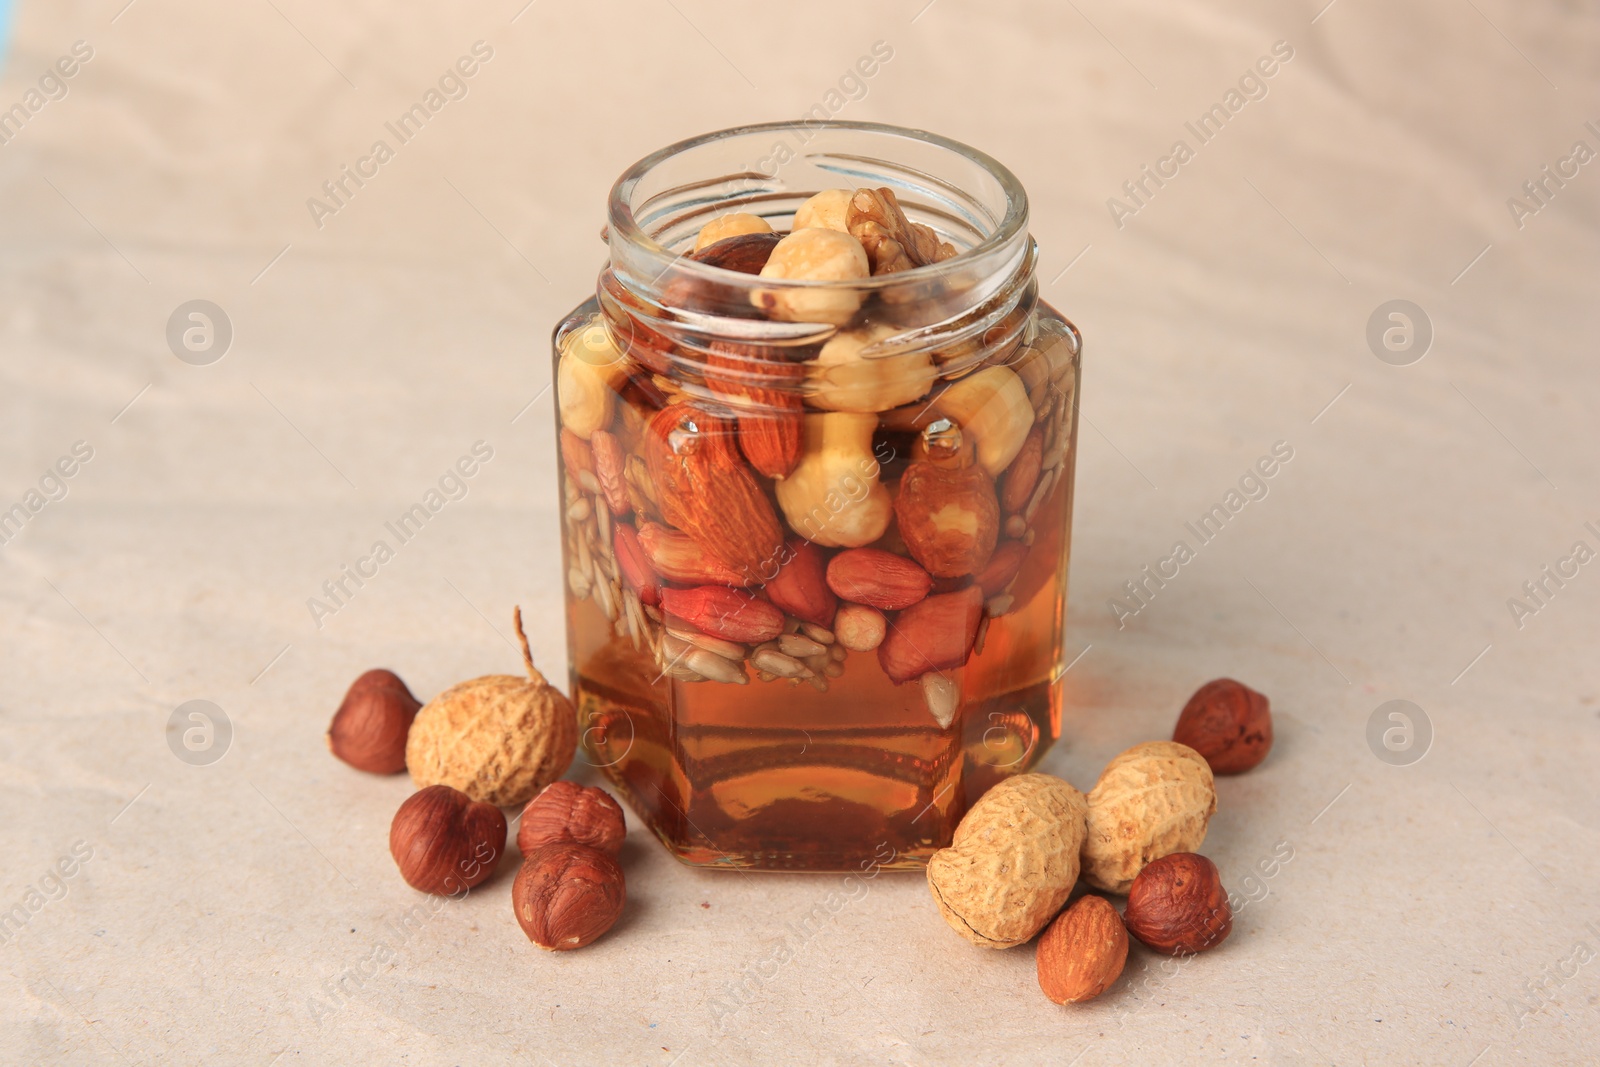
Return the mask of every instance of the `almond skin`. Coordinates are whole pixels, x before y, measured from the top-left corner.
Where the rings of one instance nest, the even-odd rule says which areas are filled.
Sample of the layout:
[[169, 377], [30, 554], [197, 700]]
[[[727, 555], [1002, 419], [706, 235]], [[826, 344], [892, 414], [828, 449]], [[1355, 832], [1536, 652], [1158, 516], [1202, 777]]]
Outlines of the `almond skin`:
[[1129, 945], [1127, 931], [1114, 906], [1105, 897], [1086, 895], [1077, 900], [1056, 918], [1040, 937], [1036, 952], [1037, 977], [1042, 991], [1055, 1004], [1081, 1003], [1098, 996], [1113, 984], [1124, 970]]
[[1175, 727], [1173, 740], [1193, 748], [1203, 756], [1215, 774], [1228, 775], [1243, 773], [1260, 764], [1267, 756], [1274, 740], [1269, 700], [1264, 695], [1233, 679], [1221, 678], [1207, 683], [1194, 693], [1186, 704]]
[[735, 587], [750, 584], [740, 572], [708, 555], [690, 535], [670, 529], [658, 523], [646, 521], [638, 526], [638, 539], [651, 567], [668, 581], [686, 584], [716, 584]]
[[852, 548], [838, 553], [828, 564], [826, 575], [828, 587], [842, 599], [884, 610], [898, 610], [910, 607], [926, 597], [933, 584], [932, 576], [917, 562], [884, 550], [872, 548]]
[[491, 876], [505, 847], [507, 828], [504, 814], [493, 804], [473, 801], [466, 794], [447, 785], [433, 785], [416, 792], [400, 806], [391, 824], [390, 851], [405, 881], [414, 888], [431, 894], [452, 895], [479, 884]]
[[974, 573], [987, 563], [995, 549], [1000, 527], [999, 509], [992, 480], [979, 465], [957, 470], [925, 461], [910, 464], [902, 477], [894, 506], [900, 533], [912, 556], [937, 578], [954, 578]]
[[594, 459], [590, 444], [571, 430], [563, 427], [559, 435], [559, 448], [565, 469], [575, 480], [585, 471], [594, 473]]
[[560, 843], [543, 845], [527, 855], [512, 887], [512, 904], [517, 921], [530, 940], [544, 949], [563, 951], [587, 946], [611, 928], [626, 905], [623, 871], [612, 857], [597, 849], [582, 844]]
[[398, 676], [386, 669], [374, 669], [364, 673], [351, 685], [332, 720], [326, 738], [329, 749], [338, 758], [357, 769], [376, 774], [395, 774], [406, 769], [405, 750], [410, 727], [421, 705]]
[[1004, 541], [997, 547], [986, 565], [974, 575], [974, 582], [982, 588], [986, 597], [994, 596], [1004, 591], [1017, 575], [1028, 554], [1029, 547], [1018, 541]]
[[625, 582], [637, 593], [642, 603], [653, 606], [659, 604], [660, 588], [660, 579], [651, 565], [635, 528], [625, 523], [616, 523], [613, 532], [613, 545], [616, 560]]
[[1041, 428], [1035, 427], [1024, 440], [1022, 447], [1000, 480], [999, 503], [1005, 514], [1019, 514], [1023, 512], [1032, 496], [1040, 478], [1045, 440]]
[[689, 258], [707, 265], [747, 274], [759, 275], [783, 235], [768, 230], [764, 232], [751, 232], [723, 238], [689, 254]]
[[613, 517], [624, 517], [632, 511], [632, 504], [628, 494], [624, 471], [626, 455], [619, 438], [614, 434], [604, 430], [596, 430], [592, 435], [589, 443], [592, 455], [595, 475], [602, 488], [603, 497]]
[[1168, 955], [1190, 955], [1218, 945], [1231, 933], [1231, 909], [1216, 866], [1210, 859], [1195, 853], [1183, 852], [1169, 855], [1148, 864], [1132, 882], [1123, 919], [1130, 933], [1150, 948]]
[[717, 341], [711, 343], [705, 359], [705, 380], [712, 391], [735, 408], [740, 448], [752, 467], [768, 478], [781, 479], [787, 476], [800, 460], [803, 441], [803, 403], [798, 388], [807, 375], [804, 364], [789, 361], [760, 346]]
[[775, 639], [783, 632], [784, 616], [772, 603], [725, 587], [703, 586], [691, 589], [663, 588], [659, 604], [665, 612], [682, 620], [703, 633], [744, 644], [756, 644]]
[[700, 403], [688, 402], [668, 406], [651, 418], [644, 435], [645, 460], [667, 523], [691, 535], [707, 553], [751, 580], [770, 569], [783, 545], [783, 530], [768, 498], [738, 452], [736, 426]]
[[792, 616], [825, 628], [832, 629], [839, 599], [827, 583], [824, 556], [820, 549], [803, 539], [791, 538], [786, 546], [787, 559], [773, 578], [764, 587], [768, 596], [775, 605]]
[[619, 804], [606, 791], [561, 779], [551, 784], [530, 800], [524, 809], [519, 824], [517, 839], [518, 849], [526, 855], [547, 844], [574, 843], [595, 848], [615, 858], [620, 852], [626, 832], [624, 814]]
[[930, 596], [900, 613], [890, 624], [886, 638], [878, 648], [880, 666], [891, 680], [899, 684], [929, 672], [950, 669], [963, 665], [971, 653], [983, 610], [983, 594], [978, 586], [969, 586], [960, 591]]

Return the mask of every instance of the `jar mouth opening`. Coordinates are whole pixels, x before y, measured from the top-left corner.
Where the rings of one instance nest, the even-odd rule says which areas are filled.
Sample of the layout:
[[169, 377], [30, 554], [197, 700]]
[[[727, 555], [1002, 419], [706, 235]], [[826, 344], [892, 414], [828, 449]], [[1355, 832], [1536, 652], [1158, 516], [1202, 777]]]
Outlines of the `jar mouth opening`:
[[[1029, 205], [1022, 184], [1005, 165], [975, 148], [931, 132], [879, 123], [801, 120], [745, 125], [704, 134], [663, 147], [632, 164], [616, 181], [607, 200], [608, 236], [614, 264], [621, 272], [647, 284], [671, 272], [678, 277], [700, 277], [726, 286], [867, 292], [921, 284], [987, 262], [1015, 260], [1026, 237]], [[958, 247], [958, 256], [898, 272], [849, 281], [803, 281], [765, 278], [691, 260], [684, 255], [703, 221], [735, 209], [786, 217], [807, 196], [830, 187], [874, 187], [882, 185], [894, 190], [909, 214], [931, 225]], [[769, 146], [769, 154], [755, 165], [721, 167], [714, 152], [736, 153], [741, 145]], [[796, 190], [783, 175], [792, 164], [803, 164], [807, 172], [837, 176], [836, 184]]]

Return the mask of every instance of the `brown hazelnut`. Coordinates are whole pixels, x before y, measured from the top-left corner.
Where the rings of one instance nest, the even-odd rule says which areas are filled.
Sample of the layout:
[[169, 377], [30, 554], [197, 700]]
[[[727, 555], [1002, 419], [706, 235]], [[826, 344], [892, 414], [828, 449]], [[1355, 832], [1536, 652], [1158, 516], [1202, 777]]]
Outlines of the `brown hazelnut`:
[[1193, 748], [1205, 758], [1214, 774], [1231, 775], [1250, 770], [1263, 761], [1274, 742], [1269, 701], [1264, 695], [1232, 679], [1222, 678], [1206, 683], [1192, 695], [1181, 713], [1173, 734], [1173, 740]]
[[411, 724], [421, 704], [397, 675], [387, 669], [374, 669], [364, 673], [350, 686], [331, 722], [326, 738], [329, 749], [338, 758], [357, 769], [377, 774], [393, 774], [405, 770], [405, 750]]
[[490, 878], [505, 847], [508, 826], [503, 813], [492, 804], [474, 801], [461, 791], [446, 785], [433, 785], [416, 792], [401, 805], [391, 825], [390, 850], [406, 882], [420, 891], [449, 896], [475, 886]]
[[522, 814], [517, 835], [518, 847], [524, 856], [547, 844], [574, 843], [593, 847], [613, 857], [619, 854], [625, 834], [625, 818], [620, 806], [604, 789], [583, 786], [575, 782], [560, 780], [549, 785], [529, 801]]
[[527, 855], [511, 889], [515, 918], [529, 939], [542, 948], [559, 951], [580, 948], [592, 943], [610, 929], [622, 912], [625, 901], [624, 877], [615, 859], [598, 849], [579, 844], [558, 843], [541, 846]]
[[1154, 950], [1170, 955], [1190, 955], [1218, 945], [1230, 934], [1232, 921], [1231, 909], [1216, 866], [1210, 859], [1192, 852], [1173, 853], [1147, 864], [1131, 885], [1123, 918], [1130, 934]]

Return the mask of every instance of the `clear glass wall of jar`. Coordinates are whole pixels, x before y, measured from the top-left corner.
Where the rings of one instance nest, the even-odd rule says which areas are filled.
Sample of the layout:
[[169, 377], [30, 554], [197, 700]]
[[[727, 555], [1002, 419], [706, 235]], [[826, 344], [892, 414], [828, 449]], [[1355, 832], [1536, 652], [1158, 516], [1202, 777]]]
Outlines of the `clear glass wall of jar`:
[[[1030, 768], [1059, 734], [1080, 344], [1076, 328], [1038, 298], [1025, 194], [1010, 171], [978, 151], [927, 133], [867, 124], [798, 123], [739, 128], [686, 141], [641, 160], [618, 180], [609, 203], [609, 259], [596, 291], [555, 330], [570, 673], [586, 751], [675, 855], [689, 864], [798, 871], [917, 866], [948, 841], [966, 808], [998, 779]], [[858, 234], [884, 264], [903, 246], [945, 250], [897, 271], [833, 282], [758, 275], [806, 201], [829, 188], [804, 221]], [[704, 224], [735, 212], [758, 217], [744, 233], [693, 251]], [[888, 189], [905, 216], [872, 230]], [[932, 227], [925, 244], [905, 224]]]

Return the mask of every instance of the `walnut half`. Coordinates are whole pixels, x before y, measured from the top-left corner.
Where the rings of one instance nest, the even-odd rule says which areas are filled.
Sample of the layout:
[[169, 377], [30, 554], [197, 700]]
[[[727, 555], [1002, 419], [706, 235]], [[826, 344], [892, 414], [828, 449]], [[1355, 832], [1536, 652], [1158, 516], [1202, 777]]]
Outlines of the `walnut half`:
[[941, 242], [933, 229], [927, 225], [909, 223], [891, 188], [882, 187], [878, 189], [858, 189], [850, 199], [846, 219], [848, 232], [858, 240], [865, 250], [874, 276], [902, 271], [953, 257], [958, 252], [949, 242]]

